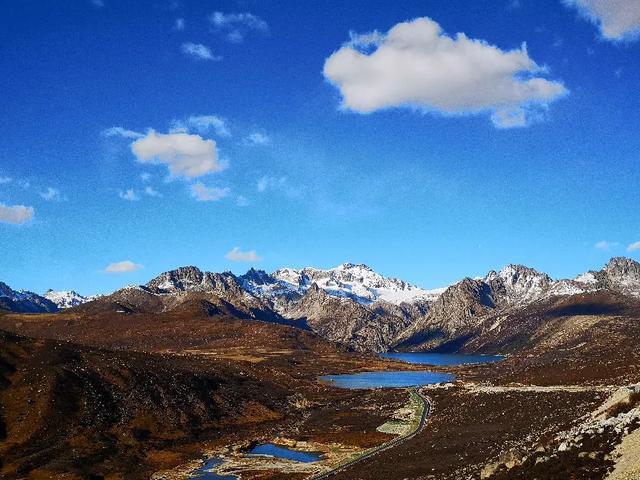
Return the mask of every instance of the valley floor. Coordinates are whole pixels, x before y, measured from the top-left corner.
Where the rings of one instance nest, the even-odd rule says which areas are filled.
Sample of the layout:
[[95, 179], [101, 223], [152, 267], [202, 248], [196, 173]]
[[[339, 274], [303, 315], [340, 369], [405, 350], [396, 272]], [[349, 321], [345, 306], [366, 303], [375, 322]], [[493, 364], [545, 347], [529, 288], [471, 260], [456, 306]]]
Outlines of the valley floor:
[[[344, 391], [316, 381], [319, 375], [373, 370], [425, 368], [381, 360], [371, 355], [350, 353], [307, 332], [280, 325], [185, 313], [178, 315], [76, 316], [72, 314], [0, 316], [0, 477], [10, 479], [91, 479], [184, 478], [201, 463], [203, 455], [223, 454], [233, 460], [227, 467], [242, 472], [242, 479], [301, 479], [396, 437], [383, 428], [409, 401], [407, 389]], [[499, 364], [428, 369], [456, 373], [458, 380], [452, 384], [424, 389], [433, 406], [425, 429], [401, 445], [382, 452], [332, 477], [338, 479], [566, 479], [599, 479], [613, 472], [612, 479], [634, 478], [634, 455], [638, 452], [636, 400], [617, 391], [637, 379], [640, 363], [635, 346], [618, 348], [614, 344], [606, 353], [607, 368], [601, 368], [604, 360], [587, 351], [559, 350], [553, 356], [537, 350], [511, 356]], [[258, 456], [245, 462], [242, 455], [252, 444], [271, 442], [326, 454], [320, 464], [297, 464]], [[613, 394], [618, 399], [598, 414], [598, 410]]]

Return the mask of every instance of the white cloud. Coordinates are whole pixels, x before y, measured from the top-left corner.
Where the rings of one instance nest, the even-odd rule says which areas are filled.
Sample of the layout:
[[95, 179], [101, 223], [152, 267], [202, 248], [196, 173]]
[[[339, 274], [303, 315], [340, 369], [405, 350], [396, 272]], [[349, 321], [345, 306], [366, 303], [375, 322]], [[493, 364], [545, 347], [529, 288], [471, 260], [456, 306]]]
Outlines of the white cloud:
[[19, 224], [24, 224], [32, 220], [34, 216], [34, 211], [33, 207], [21, 205], [10, 206], [0, 203], [0, 223]]
[[285, 187], [287, 182], [287, 177], [281, 177], [263, 176], [258, 180], [257, 184], [257, 188], [258, 192], [264, 192], [268, 189], [274, 188]]
[[177, 18], [174, 23], [173, 28], [173, 30], [178, 31], [184, 31], [185, 27], [185, 22], [184, 18]]
[[192, 197], [199, 201], [217, 201], [228, 196], [230, 192], [230, 188], [224, 188], [208, 187], [203, 184], [199, 182], [192, 185], [191, 188], [191, 193]]
[[268, 24], [264, 20], [257, 16], [247, 12], [243, 13], [225, 13], [217, 11], [209, 15], [209, 20], [213, 29], [225, 35], [226, 39], [232, 43], [239, 43], [243, 42], [246, 34], [250, 31], [257, 31], [265, 34], [269, 32]]
[[614, 242], [603, 240], [601, 240], [594, 245], [595, 248], [606, 251], [609, 251], [611, 248], [619, 246], [619, 242]]
[[120, 262], [110, 263], [104, 270], [105, 273], [123, 273], [132, 272], [144, 268], [143, 265], [135, 263], [129, 260], [121, 261]]
[[182, 44], [181, 49], [184, 54], [192, 57], [199, 60], [216, 61], [222, 60], [222, 56], [214, 55], [213, 54], [210, 48], [202, 44], [198, 44], [187, 42]]
[[158, 197], [159, 199], [163, 195], [152, 187], [151, 186], [147, 186], [144, 190], [144, 193], [149, 196], [154, 197]]
[[136, 201], [140, 200], [140, 198], [138, 194], [132, 189], [128, 189], [125, 191], [120, 191], [118, 195], [121, 199], [129, 201]]
[[218, 160], [215, 140], [206, 140], [198, 135], [183, 133], [159, 134], [151, 129], [145, 137], [137, 140], [131, 144], [131, 148], [138, 161], [142, 163], [166, 164], [172, 176], [179, 176], [191, 178], [199, 177], [206, 174], [222, 170], [223, 166]]
[[140, 177], [142, 181], [146, 182], [150, 180], [152, 175], [149, 173], [145, 172], [141, 174]]
[[6, 184], [12, 182], [12, 177], [0, 176], [0, 184]]
[[633, 252], [639, 250], [640, 250], [640, 241], [639, 241], [632, 243], [629, 246], [628, 244], [627, 251], [629, 252]]
[[64, 197], [58, 189], [50, 187], [49, 187], [44, 191], [39, 193], [42, 198], [48, 201], [61, 201], [66, 199]]
[[90, 3], [96, 8], [104, 8], [105, 4], [103, 0], [91, 0]]
[[267, 134], [259, 132], [254, 132], [247, 136], [245, 143], [252, 145], [267, 145], [271, 143], [271, 139]]
[[239, 195], [236, 199], [236, 205], [239, 207], [246, 207], [250, 205], [250, 201], [245, 197], [241, 195]]
[[640, 34], [640, 1], [636, 0], [562, 0], [567, 5], [576, 7], [582, 15], [589, 19], [599, 27], [602, 37], [610, 41], [631, 40], [636, 39]]
[[258, 256], [255, 250], [245, 251], [241, 251], [239, 247], [235, 247], [224, 256], [229, 260], [236, 262], [259, 262], [263, 259]]
[[124, 127], [111, 127], [102, 131], [101, 134], [102, 136], [107, 137], [119, 136], [119, 137], [135, 139], [140, 138], [144, 136], [144, 134], [123, 128]]
[[214, 115], [193, 115], [184, 120], [174, 120], [171, 124], [170, 132], [175, 133], [185, 133], [192, 129], [200, 133], [206, 133], [212, 130], [218, 135], [224, 137], [230, 137], [231, 133], [224, 119]]
[[445, 34], [438, 23], [426, 17], [397, 24], [386, 34], [375, 32], [362, 36], [352, 35], [351, 40], [326, 59], [323, 72], [326, 78], [341, 91], [343, 107], [361, 113], [368, 113], [387, 108], [404, 107], [452, 115], [491, 113], [494, 124], [503, 128], [523, 126], [529, 121], [529, 114], [568, 93], [562, 82], [547, 80], [541, 76], [547, 72], [530, 58], [524, 44], [520, 49], [504, 51], [481, 40], [471, 39], [461, 32], [453, 38]]

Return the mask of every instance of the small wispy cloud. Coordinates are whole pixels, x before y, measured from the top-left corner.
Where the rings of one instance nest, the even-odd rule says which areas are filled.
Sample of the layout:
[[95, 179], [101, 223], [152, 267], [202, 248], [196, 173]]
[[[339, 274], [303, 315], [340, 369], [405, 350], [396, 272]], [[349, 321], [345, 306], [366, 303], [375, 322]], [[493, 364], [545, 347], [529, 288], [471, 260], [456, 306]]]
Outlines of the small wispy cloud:
[[242, 43], [248, 32], [255, 31], [264, 34], [269, 33], [269, 26], [264, 20], [257, 16], [248, 12], [240, 13], [224, 13], [217, 10], [208, 17], [213, 30], [219, 32], [224, 35], [227, 40], [232, 43]]
[[10, 177], [4, 176], [0, 176], [0, 184], [6, 184], [12, 182], [13, 179]]
[[39, 195], [44, 199], [48, 201], [62, 201], [66, 199], [57, 188], [49, 187], [45, 190], [40, 192]]
[[245, 138], [245, 143], [249, 145], [254, 145], [262, 146], [267, 145], [271, 143], [271, 139], [266, 133], [260, 132], [254, 132], [249, 135]]
[[262, 193], [268, 190], [268, 189], [285, 187], [287, 183], [287, 177], [281, 176], [283, 177], [263, 176], [258, 180], [256, 185], [258, 192]]
[[100, 9], [105, 7], [105, 4], [103, 0], [90, 0], [91, 5], [95, 7], [96, 8]]
[[239, 195], [236, 199], [236, 205], [239, 207], [246, 207], [250, 205], [250, 201], [245, 197], [241, 195]]
[[152, 175], [149, 173], [145, 172], [141, 174], [140, 177], [142, 181], [146, 182], [150, 180]]
[[638, 241], [628, 245], [627, 250], [628, 252], [632, 252], [640, 250], [640, 241]]
[[144, 190], [145, 195], [152, 197], [162, 198], [162, 194], [150, 186], [147, 186]]
[[140, 200], [140, 198], [138, 194], [132, 189], [128, 189], [125, 191], [120, 191], [118, 195], [121, 199], [129, 201], [136, 201]]
[[594, 246], [597, 249], [603, 250], [604, 251], [608, 251], [615, 247], [619, 246], [619, 242], [614, 242], [603, 240], [596, 242]]
[[223, 137], [230, 137], [231, 135], [230, 129], [228, 128], [226, 120], [216, 115], [193, 115], [183, 120], [172, 120], [170, 128], [170, 132], [188, 132], [193, 129], [199, 133], [207, 133], [211, 131], [215, 132], [216, 135]]
[[173, 28], [173, 30], [178, 31], [184, 31], [185, 27], [185, 22], [184, 18], [177, 18], [174, 23]]
[[192, 185], [191, 188], [191, 193], [192, 197], [199, 201], [204, 202], [217, 201], [222, 199], [228, 196], [231, 190], [228, 188], [206, 187], [203, 183], [199, 182]]
[[209, 47], [205, 45], [188, 42], [182, 44], [181, 49], [184, 54], [198, 60], [211, 61], [218, 61], [222, 60], [222, 56], [214, 55]]
[[144, 268], [144, 266], [140, 264], [135, 263], [129, 260], [125, 260], [119, 262], [111, 263], [106, 266], [104, 270], [105, 273], [111, 273], [115, 274], [132, 272]]
[[122, 127], [116, 127], [112, 127], [102, 130], [101, 135], [104, 137], [118, 137], [134, 139], [140, 138], [144, 136], [142, 133], [126, 129]]
[[4, 223], [18, 225], [27, 223], [33, 219], [35, 212], [33, 206], [15, 205], [11, 206], [0, 203], [0, 223]]
[[258, 256], [255, 250], [246, 251], [242, 251], [239, 247], [235, 247], [228, 252], [225, 256], [228, 260], [236, 262], [259, 262], [263, 259]]

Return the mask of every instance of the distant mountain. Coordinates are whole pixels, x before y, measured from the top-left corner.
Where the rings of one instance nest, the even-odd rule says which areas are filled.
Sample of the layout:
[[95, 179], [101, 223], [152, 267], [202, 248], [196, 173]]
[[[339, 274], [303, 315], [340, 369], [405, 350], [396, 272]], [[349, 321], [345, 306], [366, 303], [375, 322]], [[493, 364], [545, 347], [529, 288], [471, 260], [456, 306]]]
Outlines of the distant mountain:
[[203, 271], [193, 266], [183, 267], [160, 274], [145, 285], [125, 287], [109, 295], [94, 299], [83, 297], [74, 292], [48, 292], [43, 298], [31, 292], [16, 292], [0, 283], [0, 309], [26, 312], [55, 311], [59, 308], [71, 308], [87, 313], [104, 312], [148, 314], [177, 311], [203, 312], [209, 315], [221, 315], [286, 324], [309, 329], [325, 339], [347, 345], [354, 350], [381, 351], [392, 348], [418, 350], [435, 349], [454, 350], [487, 343], [475, 340], [491, 331], [518, 332], [518, 319], [526, 312], [555, 308], [554, 298], [577, 298], [604, 293], [597, 298], [611, 299], [607, 292], [626, 298], [640, 298], [640, 264], [628, 258], [617, 257], [611, 259], [602, 270], [586, 272], [573, 279], [554, 280], [548, 275], [522, 265], [509, 265], [499, 271], [491, 271], [481, 278], [466, 278], [446, 288], [434, 290], [426, 290], [397, 279], [384, 277], [365, 265], [348, 263], [326, 270], [309, 267], [301, 269], [283, 268], [272, 273], [251, 269], [244, 275], [236, 276], [230, 272], [216, 273]]
[[299, 269], [285, 268], [277, 270], [270, 275], [263, 271], [251, 270], [240, 278], [243, 287], [256, 295], [269, 297], [288, 296], [293, 298], [302, 296], [312, 285], [316, 285], [330, 296], [337, 298], [348, 298], [363, 305], [369, 305], [378, 301], [383, 301], [397, 305], [420, 300], [434, 301], [444, 289], [432, 290], [426, 290], [409, 284], [401, 280], [382, 276], [363, 264], [344, 263], [335, 268], [323, 270], [310, 267]]
[[59, 309], [55, 304], [48, 299], [33, 292], [23, 290], [17, 291], [14, 290], [4, 283], [0, 282], [0, 311], [2, 310], [23, 313], [44, 313], [55, 312]]
[[64, 309], [74, 307], [95, 299], [97, 297], [85, 297], [72, 290], [70, 291], [54, 291], [50, 288], [44, 295], [44, 297], [52, 302], [60, 309]]
[[640, 264], [628, 258], [617, 257], [611, 259], [602, 270], [583, 274], [574, 279], [553, 280], [547, 275], [531, 268], [519, 265], [509, 265], [499, 272], [491, 271], [482, 279], [465, 279], [447, 288], [425, 315], [414, 322], [390, 344], [394, 348], [420, 350], [433, 348], [458, 349], [470, 339], [480, 334], [487, 318], [492, 318], [504, 327], [506, 322], [517, 317], [531, 306], [545, 303], [554, 298], [579, 296], [608, 291], [618, 295], [640, 297]]

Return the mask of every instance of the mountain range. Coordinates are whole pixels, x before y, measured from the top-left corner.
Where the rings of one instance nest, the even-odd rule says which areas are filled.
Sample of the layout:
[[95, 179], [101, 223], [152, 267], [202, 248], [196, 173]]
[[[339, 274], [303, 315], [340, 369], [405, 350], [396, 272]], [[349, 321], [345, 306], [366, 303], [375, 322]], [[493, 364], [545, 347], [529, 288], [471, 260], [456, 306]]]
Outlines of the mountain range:
[[43, 296], [27, 291], [15, 291], [0, 282], [0, 309], [28, 313], [45, 313], [71, 308], [90, 314], [108, 311], [118, 314], [155, 313], [197, 308], [209, 315], [223, 314], [241, 318], [286, 324], [309, 330], [326, 339], [360, 351], [411, 350], [458, 350], [480, 345], [483, 338], [519, 329], [516, 319], [535, 311], [551, 311], [562, 301], [585, 306], [606, 303], [615, 297], [617, 302], [635, 302], [640, 296], [640, 263], [624, 257], [614, 257], [601, 270], [586, 272], [573, 279], [554, 280], [548, 275], [522, 265], [509, 265], [499, 271], [491, 271], [481, 278], [466, 278], [446, 288], [426, 290], [398, 279], [384, 277], [365, 265], [346, 263], [335, 268], [323, 270], [309, 267], [301, 269], [283, 268], [271, 273], [252, 269], [240, 277], [228, 272], [218, 273], [204, 272], [192, 265], [163, 273], [144, 285], [126, 287], [108, 295], [97, 297], [84, 297], [74, 292], [55, 292], [50, 290]]

